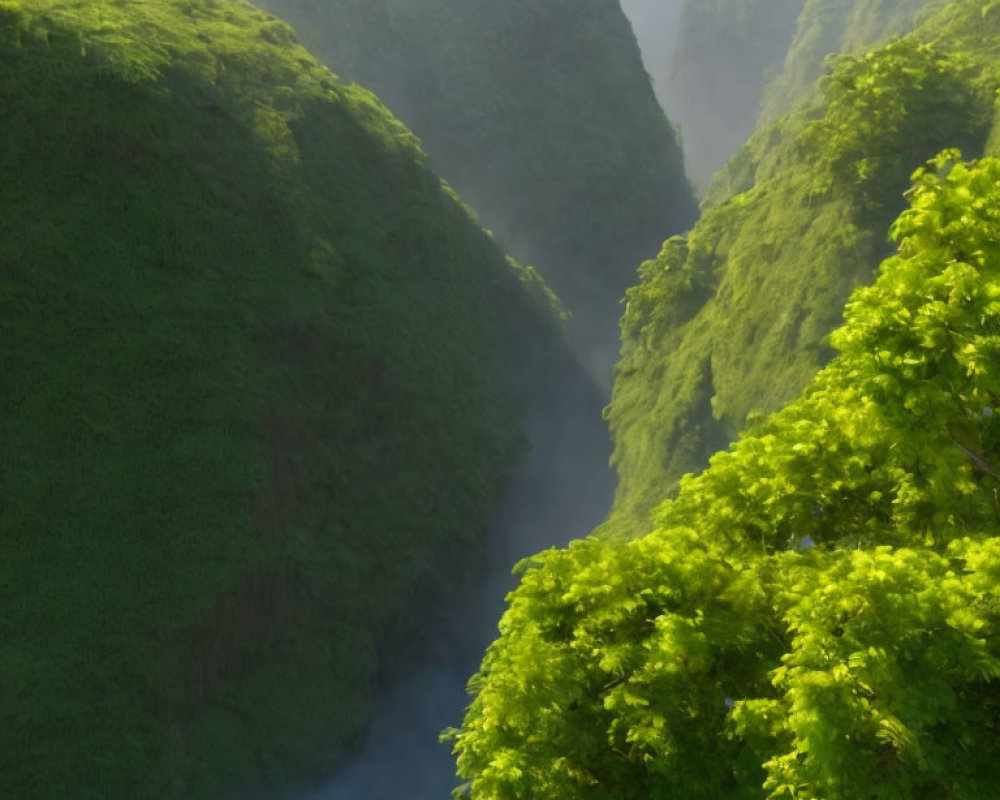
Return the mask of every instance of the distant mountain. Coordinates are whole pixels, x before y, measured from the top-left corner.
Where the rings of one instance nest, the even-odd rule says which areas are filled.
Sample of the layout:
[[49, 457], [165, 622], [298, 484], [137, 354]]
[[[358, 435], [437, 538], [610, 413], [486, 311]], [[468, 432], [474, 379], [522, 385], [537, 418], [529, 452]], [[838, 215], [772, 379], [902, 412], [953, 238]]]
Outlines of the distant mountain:
[[583, 358], [604, 381], [615, 357], [618, 301], [635, 279], [635, 264], [657, 251], [665, 235], [684, 231], [694, 219], [695, 207], [673, 130], [656, 101], [629, 23], [615, 0], [368, 0], [262, 0], [262, 5], [290, 22], [306, 42], [335, 72], [373, 89], [420, 137], [438, 171], [459, 191], [516, 257], [537, 267], [574, 315], [569, 332]]
[[832, 53], [860, 53], [878, 43], [911, 31], [921, 17], [944, 5], [947, 0], [806, 0], [796, 22], [796, 28], [780, 72], [766, 90], [763, 111], [763, 121], [768, 121], [791, 109], [809, 95], [811, 86], [822, 74], [825, 59]]
[[861, 56], [841, 58], [814, 92], [810, 103], [757, 132], [710, 184], [700, 219], [688, 237], [668, 242], [660, 256], [641, 267], [641, 285], [630, 291], [623, 323], [623, 348], [608, 416], [616, 446], [614, 459], [620, 478], [616, 511], [640, 521], [686, 473], [703, 469], [710, 455], [734, 439], [750, 420], [790, 402], [831, 354], [824, 339], [839, 322], [842, 306], [853, 289], [870, 281], [878, 263], [890, 250], [886, 231], [901, 208], [911, 172], [942, 148], [957, 147], [972, 157], [984, 152], [993, 116], [987, 48], [975, 45], [976, 69], [968, 67], [963, 42], [939, 44], [935, 25], [929, 24], [921, 33]]
[[684, 7], [677, 20], [648, 12], [642, 0], [632, 0], [634, 24], [641, 41], [663, 40], [663, 46], [644, 45], [644, 55], [662, 101], [671, 119], [680, 126], [688, 171], [695, 183], [703, 188], [751, 134], [760, 115], [768, 122], [808, 98], [813, 84], [822, 74], [824, 58], [833, 53], [856, 53], [893, 36], [912, 30], [922, 13], [942, 5], [941, 0], [678, 0]]
[[665, 88], [662, 83], [666, 78], [672, 65], [678, 42], [681, 15], [685, 6], [685, 0], [621, 0], [622, 9], [629, 19], [641, 50], [644, 64], [653, 81], [654, 89], [659, 97], [663, 100]]
[[677, 39], [671, 63], [656, 79], [660, 94], [671, 117], [680, 127], [688, 172], [697, 186], [704, 187], [710, 178], [754, 131], [764, 88], [780, 68], [804, 0], [685, 0], [676, 35]]

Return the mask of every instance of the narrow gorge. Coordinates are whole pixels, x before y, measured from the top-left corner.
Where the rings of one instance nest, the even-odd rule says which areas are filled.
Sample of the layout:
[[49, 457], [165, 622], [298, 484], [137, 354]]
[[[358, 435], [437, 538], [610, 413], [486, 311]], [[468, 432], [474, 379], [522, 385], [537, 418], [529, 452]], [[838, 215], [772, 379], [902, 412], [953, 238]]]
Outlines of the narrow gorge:
[[990, 0], [286, 0], [0, 0], [0, 676], [0, 797], [16, 800], [442, 800], [451, 793], [474, 800], [719, 800], [983, 800], [1000, 781], [1000, 101], [1000, 1]]

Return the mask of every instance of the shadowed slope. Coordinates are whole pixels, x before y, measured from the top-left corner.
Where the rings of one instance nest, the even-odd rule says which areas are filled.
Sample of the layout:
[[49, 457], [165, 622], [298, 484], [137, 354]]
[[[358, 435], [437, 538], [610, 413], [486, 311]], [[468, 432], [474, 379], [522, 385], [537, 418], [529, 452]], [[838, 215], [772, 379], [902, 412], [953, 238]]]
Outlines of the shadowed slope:
[[0, 795], [14, 798], [210, 798], [335, 765], [367, 715], [381, 632], [392, 619], [416, 622], [421, 599], [459, 590], [481, 547], [476, 542], [520, 448], [517, 415], [535, 371], [567, 363], [546, 289], [531, 273], [511, 264], [430, 171], [414, 137], [365, 90], [343, 85], [296, 44], [288, 26], [236, 0], [4, 1], [0, 3], [0, 97], [4, 121], [0, 156], [0, 317], [2, 321], [0, 567]]

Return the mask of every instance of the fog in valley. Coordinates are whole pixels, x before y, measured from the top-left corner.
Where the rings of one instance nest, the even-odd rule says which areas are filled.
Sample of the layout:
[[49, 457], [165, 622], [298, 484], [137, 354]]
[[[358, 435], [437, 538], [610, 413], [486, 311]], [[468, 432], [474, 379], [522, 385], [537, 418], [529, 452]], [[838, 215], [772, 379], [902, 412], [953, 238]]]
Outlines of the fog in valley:
[[[375, 716], [358, 746], [357, 755], [329, 784], [305, 793], [296, 800], [444, 800], [458, 782], [449, 745], [437, 742], [441, 731], [460, 724], [469, 697], [464, 689], [496, 632], [506, 593], [516, 584], [510, 569], [523, 557], [586, 535], [605, 520], [613, 498], [614, 480], [607, 465], [611, 447], [600, 411], [608, 398], [610, 375], [619, 347], [610, 304], [618, 298], [601, 297], [599, 291], [590, 294], [590, 304], [575, 305], [569, 333], [583, 370], [591, 378], [583, 385], [576, 374], [565, 381], [554, 381], [537, 397], [525, 418], [531, 449], [513, 477], [489, 527], [486, 560], [476, 589], [460, 607], [438, 611], [437, 630], [418, 659], [395, 667], [381, 686]], [[752, 0], [740, 4], [702, 0], [621, 0], [658, 100], [681, 139], [688, 178], [699, 192], [755, 130], [768, 84], [781, 71], [805, 0]], [[462, 194], [471, 205], [491, 207], [501, 246], [546, 274], [545, 254], [536, 260], [538, 243], [517, 234], [483, 188], [466, 174]], [[425, 124], [427, 88], [413, 71], [404, 90], [385, 99], [403, 119]], [[398, 52], [392, 52], [373, 72], [384, 75], [402, 67]], [[402, 0], [386, 0], [386, 10], [406, 5]], [[663, 237], [676, 233], [664, 226]]]
[[1000, 359], [1000, 121], [999, 0], [0, 0], [0, 102], [6, 126], [0, 156], [0, 320], [5, 332], [5, 470], [0, 469], [1, 601], [0, 800], [459, 800], [606, 797], [756, 797], [788, 786], [808, 797], [987, 797], [1000, 780], [995, 732], [1000, 729]]
[[[588, 534], [605, 520], [612, 501], [614, 481], [608, 465], [611, 446], [600, 408], [608, 401], [612, 365], [618, 353], [617, 299], [596, 288], [582, 295], [589, 301], [571, 308], [570, 336], [582, 369], [561, 379], [552, 376], [536, 393], [525, 416], [530, 450], [513, 476], [489, 527], [485, 560], [475, 590], [456, 608], [436, 610], [434, 632], [417, 657], [388, 668], [379, 690], [374, 717], [359, 743], [356, 757], [339, 770], [331, 782], [296, 796], [296, 800], [444, 800], [458, 782], [449, 744], [437, 741], [443, 729], [460, 724], [468, 698], [466, 684], [496, 633], [506, 594], [515, 584], [511, 567], [526, 556]], [[689, 173], [699, 185], [735, 148], [753, 125], [760, 91], [747, 98], [746, 53], [698, 53], [696, 48], [714, 45], [701, 26], [705, 5], [677, 0], [622, 0], [659, 102], [682, 137]], [[401, 118], [429, 126], [425, 106], [429, 88], [419, 70], [408, 72], [405, 81], [395, 76], [405, 63], [397, 47], [386, 47], [383, 54], [365, 53], [365, 69], [393, 89], [383, 97]], [[463, 198], [473, 206], [488, 206], [502, 246], [546, 275], [546, 255], [536, 258], [539, 244], [509, 226], [488, 191], [466, 172], [462, 177]], [[694, 41], [682, 46], [680, 39], [684, 25], [693, 30]], [[401, 4], [396, 0], [384, 6], [389, 12]], [[664, 224], [662, 238], [675, 232]]]
[[[490, 524], [482, 573], [473, 591], [459, 607], [435, 610], [434, 634], [416, 658], [390, 667], [379, 689], [374, 716], [360, 742], [355, 756], [328, 783], [294, 796], [291, 800], [444, 800], [459, 782], [449, 744], [438, 742], [441, 731], [460, 724], [469, 698], [465, 687], [497, 633], [506, 593], [515, 585], [512, 566], [527, 556], [589, 534], [606, 519], [614, 493], [614, 478], [608, 463], [612, 446], [600, 411], [609, 399], [611, 372], [619, 347], [616, 319], [622, 307], [594, 278], [585, 303], [571, 307], [570, 340], [579, 363], [577, 371], [562, 376], [550, 375], [536, 388], [524, 419], [530, 445], [526, 456], [513, 475]], [[670, 109], [670, 75], [675, 56], [684, 0], [622, 0], [632, 26], [660, 104]], [[536, 242], [515, 232], [483, 188], [465, 174], [462, 182], [463, 198], [475, 208], [482, 204], [493, 209], [491, 226], [497, 231], [501, 245], [546, 276], [547, 263]], [[428, 90], [419, 71], [411, 71], [400, 90], [383, 98], [402, 119], [428, 124], [421, 102]], [[400, 69], [400, 50], [387, 47], [381, 59], [367, 53], [369, 74], [384, 76]], [[655, 253], [635, 251], [633, 264]], [[664, 223], [662, 237], [677, 233]], [[395, 0], [384, 5], [389, 10], [402, 4]], [[384, 80], [395, 88], [399, 80]]]
[[[510, 570], [520, 559], [588, 534], [606, 519], [614, 492], [614, 479], [608, 465], [611, 445], [600, 408], [608, 402], [612, 367], [619, 351], [616, 302], [593, 276], [577, 275], [577, 280], [594, 282], [571, 305], [570, 339], [578, 360], [577, 371], [540, 382], [524, 415], [530, 449], [513, 475], [489, 526], [485, 555], [472, 592], [456, 607], [433, 610], [430, 638], [404, 659], [384, 669], [373, 719], [358, 744], [356, 754], [328, 783], [292, 796], [293, 800], [444, 800], [458, 782], [449, 744], [437, 740], [444, 729], [460, 725], [467, 702], [466, 684], [496, 633], [506, 593], [516, 584]], [[754, 130], [766, 84], [784, 60], [802, 0], [764, 0], [739, 5], [695, 0], [621, 0], [657, 99], [682, 140], [687, 174], [696, 188], [703, 190], [713, 172], [720, 168]], [[433, 127], [434, 88], [421, 60], [390, 36], [388, 47], [353, 54], [345, 65], [351, 78], [353, 65], [385, 88], [381, 95], [391, 109], [417, 129]], [[544, 278], [551, 263], [547, 244], [523, 233], [467, 162], [459, 173], [462, 197], [474, 208], [490, 208], [490, 223], [504, 249], [535, 265]], [[364, 24], [391, 28], [390, 17], [408, 3], [390, 0], [372, 6]], [[635, 264], [654, 253], [632, 255]], [[664, 224], [662, 238], [677, 232]]]
[[614, 484], [608, 464], [610, 445], [600, 411], [605, 394], [577, 374], [549, 375], [526, 417], [525, 426], [531, 445], [505, 492], [488, 530], [485, 562], [473, 592], [458, 607], [437, 610], [437, 632], [415, 662], [396, 665], [396, 673], [381, 689], [374, 716], [355, 759], [343, 768], [331, 783], [304, 795], [305, 800], [445, 800], [458, 782], [449, 744], [437, 741], [443, 729], [459, 726], [469, 698], [465, 690], [468, 679], [477, 669], [486, 648], [495, 637], [506, 594], [515, 584], [512, 567], [525, 557], [586, 535], [605, 519], [610, 506]]

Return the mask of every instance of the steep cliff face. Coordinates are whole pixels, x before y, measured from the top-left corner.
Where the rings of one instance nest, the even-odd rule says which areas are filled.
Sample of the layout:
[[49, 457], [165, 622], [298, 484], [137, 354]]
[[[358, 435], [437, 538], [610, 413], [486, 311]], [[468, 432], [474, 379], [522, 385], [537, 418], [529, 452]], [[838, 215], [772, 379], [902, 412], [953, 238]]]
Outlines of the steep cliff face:
[[[574, 315], [570, 335], [597, 372], [604, 373], [613, 361], [618, 300], [634, 279], [635, 264], [657, 250], [665, 235], [685, 229], [693, 219], [694, 207], [674, 133], [657, 104], [628, 22], [615, 0], [473, 0], [419, 0], [415, 2], [376, 2], [362, 7], [335, 0], [266, 0], [263, 5], [295, 25], [309, 46], [337, 72], [372, 88], [421, 138], [435, 166], [472, 206], [515, 256], [538, 267]], [[388, 27], [369, 25], [374, 14]], [[354, 44], [343, 44], [348, 31]], [[360, 60], [354, 50], [368, 51]]]
[[623, 325], [623, 350], [608, 415], [616, 445], [615, 462], [621, 478], [615, 509], [640, 521], [684, 473], [702, 469], [710, 454], [732, 440], [751, 417], [774, 410], [790, 400], [829, 356], [824, 339], [840, 318], [840, 310], [852, 288], [870, 281], [874, 268], [887, 251], [886, 232], [892, 217], [901, 207], [910, 172], [943, 147], [957, 147], [973, 157], [983, 152], [991, 133], [993, 82], [988, 48], [970, 46], [956, 34], [946, 34], [940, 19], [913, 36], [860, 57], [842, 57], [810, 106], [759, 131], [716, 178], [708, 192], [702, 218], [687, 238], [669, 241], [660, 256], [641, 267], [642, 282], [629, 295]]
[[4, 547], [0, 567], [0, 796], [15, 798], [214, 798], [336, 764], [367, 715], [381, 631], [409, 610], [414, 594], [459, 584], [476, 559], [478, 535], [523, 444], [516, 417], [539, 374], [579, 380], [566, 355], [550, 294], [536, 276], [509, 261], [429, 168], [416, 140], [367, 90], [346, 86], [298, 46], [289, 27], [237, 0], [4, 2], [0, 4], [0, 100], [4, 119], [0, 160], [0, 309], [4, 368], [0, 384], [0, 531]]

